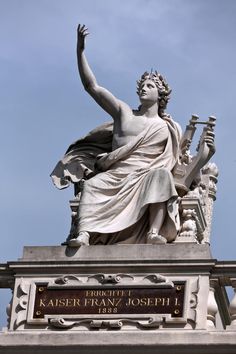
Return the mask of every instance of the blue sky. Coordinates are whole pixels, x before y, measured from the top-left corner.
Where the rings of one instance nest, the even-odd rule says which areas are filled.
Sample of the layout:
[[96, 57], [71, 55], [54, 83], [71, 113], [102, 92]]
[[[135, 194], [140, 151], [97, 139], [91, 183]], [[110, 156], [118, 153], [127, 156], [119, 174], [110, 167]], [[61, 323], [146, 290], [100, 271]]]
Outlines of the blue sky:
[[[193, 113], [198, 114], [202, 120], [213, 114], [217, 117], [216, 138], [217, 152], [213, 159], [217, 164], [220, 171], [211, 240], [213, 257], [220, 259], [234, 259], [236, 242], [234, 232], [236, 189], [235, 185], [236, 165], [235, 111], [236, 53], [235, 37], [236, 29], [236, 2], [232, 0], [145, 0], [118, 0], [0, 0], [0, 70], [1, 162], [2, 170], [0, 187], [1, 191], [0, 212], [2, 242], [0, 255], [2, 263], [21, 257], [24, 245], [58, 245], [67, 237], [70, 221], [69, 200], [73, 194], [72, 189], [61, 191], [55, 189], [50, 180], [49, 175], [57, 161], [61, 158], [70, 143], [109, 118], [83, 90], [77, 72], [75, 49], [76, 45], [76, 28], [78, 23], [84, 23], [89, 27], [90, 35], [87, 40], [87, 57], [99, 83], [135, 108], [138, 104], [136, 93], [136, 81], [144, 71], [155, 68], [165, 76], [173, 91], [168, 111], [184, 128]], [[0, 316], [2, 325], [5, 321], [5, 306], [10, 296], [8, 292], [0, 291], [3, 298]]]

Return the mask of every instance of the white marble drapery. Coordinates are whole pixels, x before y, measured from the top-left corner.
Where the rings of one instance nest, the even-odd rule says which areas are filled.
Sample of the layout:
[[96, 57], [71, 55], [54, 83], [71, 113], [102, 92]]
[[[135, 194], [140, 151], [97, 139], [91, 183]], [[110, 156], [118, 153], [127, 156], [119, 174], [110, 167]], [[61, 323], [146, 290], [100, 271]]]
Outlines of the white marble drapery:
[[[166, 202], [168, 211], [160, 233], [172, 240], [175, 239], [179, 225], [178, 220], [177, 194], [171, 172], [178, 158], [179, 132], [177, 125], [168, 117], [164, 119], [150, 118], [145, 130], [126, 145], [108, 153], [111, 146], [109, 141], [111, 132], [111, 125], [106, 125], [90, 133], [87, 137], [72, 145], [62, 161], [57, 166], [52, 174], [55, 183], [60, 189], [68, 185], [68, 179], [75, 182], [81, 178], [84, 171], [88, 174], [94, 170], [94, 160], [97, 154], [107, 152], [97, 163], [103, 171], [85, 181], [79, 209], [79, 231], [88, 231], [91, 235], [91, 243], [146, 243], [146, 233], [148, 229], [148, 205], [155, 203]], [[98, 137], [94, 143], [94, 135]], [[91, 149], [91, 141], [93, 145]]]

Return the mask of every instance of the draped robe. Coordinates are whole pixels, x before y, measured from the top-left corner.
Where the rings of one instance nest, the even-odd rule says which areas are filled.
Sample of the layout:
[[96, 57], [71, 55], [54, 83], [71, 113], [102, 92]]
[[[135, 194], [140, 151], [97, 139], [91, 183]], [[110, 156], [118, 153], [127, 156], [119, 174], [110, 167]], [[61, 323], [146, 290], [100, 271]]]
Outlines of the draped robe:
[[[87, 136], [69, 147], [65, 156], [57, 165], [52, 174], [53, 181], [58, 188], [66, 188], [70, 182], [77, 182], [86, 175], [93, 173], [96, 160], [101, 172], [84, 181], [79, 208], [79, 231], [87, 231], [91, 234], [90, 244], [130, 243], [146, 243], [146, 234], [148, 230], [148, 206], [152, 204], [166, 202], [167, 212], [160, 233], [170, 241], [174, 240], [177, 234], [179, 226], [178, 209], [177, 201], [178, 197], [171, 172], [177, 160], [180, 134], [178, 127], [168, 115], [163, 119], [149, 118], [146, 128], [137, 136], [132, 138], [129, 143], [111, 152], [112, 125], [108, 123], [94, 130]], [[102, 157], [99, 160], [99, 155], [103, 153]]]

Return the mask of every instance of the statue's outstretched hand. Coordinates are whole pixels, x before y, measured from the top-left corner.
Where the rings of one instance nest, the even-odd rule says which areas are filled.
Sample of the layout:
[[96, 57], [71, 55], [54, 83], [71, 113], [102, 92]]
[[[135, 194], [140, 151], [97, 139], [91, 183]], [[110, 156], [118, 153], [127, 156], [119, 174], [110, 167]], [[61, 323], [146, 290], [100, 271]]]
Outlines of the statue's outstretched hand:
[[83, 51], [85, 47], [85, 37], [89, 34], [88, 31], [88, 27], [87, 29], [85, 25], [83, 25], [79, 24], [77, 30], [77, 46], [78, 50]]

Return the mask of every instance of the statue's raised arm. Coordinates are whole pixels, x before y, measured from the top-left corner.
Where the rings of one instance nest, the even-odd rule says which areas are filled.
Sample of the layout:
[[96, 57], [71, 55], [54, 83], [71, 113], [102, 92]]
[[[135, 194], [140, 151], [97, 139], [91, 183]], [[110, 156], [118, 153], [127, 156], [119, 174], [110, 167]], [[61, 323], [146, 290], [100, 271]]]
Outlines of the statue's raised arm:
[[115, 97], [106, 89], [98, 85], [97, 81], [90, 67], [89, 66], [88, 62], [84, 53], [85, 47], [85, 39], [88, 34], [88, 29], [83, 24], [82, 27], [79, 23], [77, 31], [77, 54], [78, 68], [81, 80], [83, 85], [85, 89], [102, 108], [115, 119], [119, 117], [120, 107], [120, 101]]

